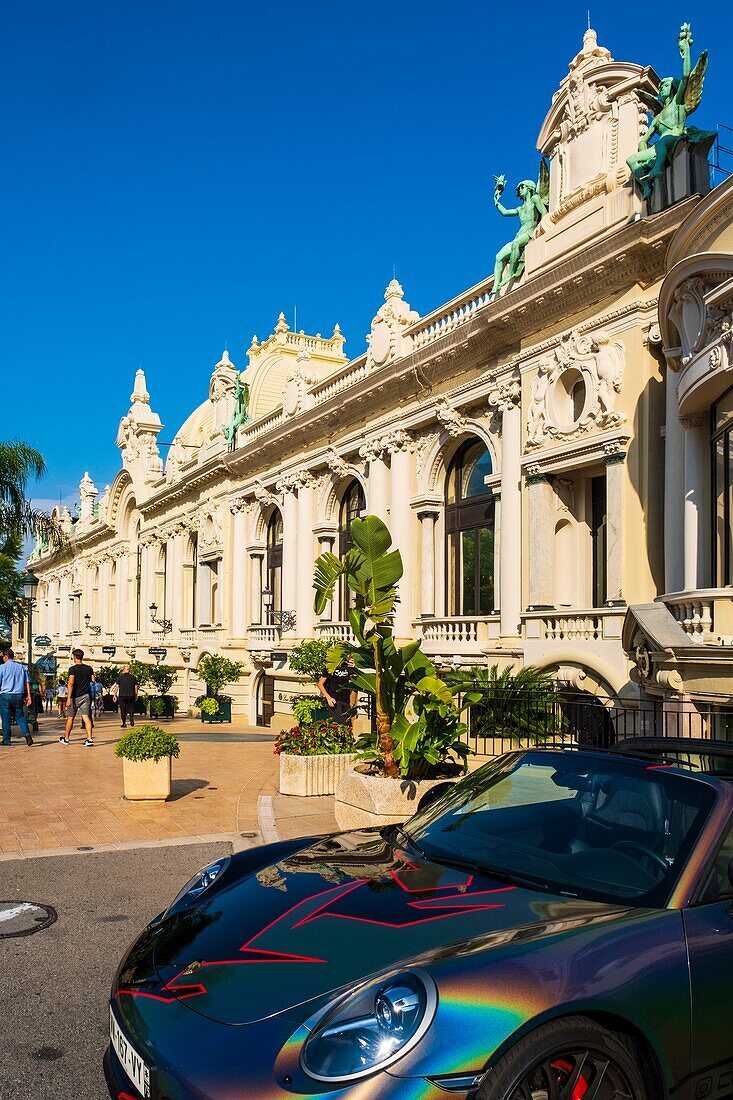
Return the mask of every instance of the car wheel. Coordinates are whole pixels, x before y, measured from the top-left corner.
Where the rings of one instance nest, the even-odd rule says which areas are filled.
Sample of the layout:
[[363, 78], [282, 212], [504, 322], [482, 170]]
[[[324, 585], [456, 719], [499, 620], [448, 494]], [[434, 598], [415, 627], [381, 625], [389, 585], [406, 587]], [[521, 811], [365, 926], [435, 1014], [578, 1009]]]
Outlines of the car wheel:
[[486, 1075], [477, 1094], [476, 1100], [651, 1100], [656, 1092], [642, 1076], [641, 1059], [633, 1043], [624, 1036], [607, 1030], [582, 1017], [569, 1017], [548, 1024], [518, 1042]]

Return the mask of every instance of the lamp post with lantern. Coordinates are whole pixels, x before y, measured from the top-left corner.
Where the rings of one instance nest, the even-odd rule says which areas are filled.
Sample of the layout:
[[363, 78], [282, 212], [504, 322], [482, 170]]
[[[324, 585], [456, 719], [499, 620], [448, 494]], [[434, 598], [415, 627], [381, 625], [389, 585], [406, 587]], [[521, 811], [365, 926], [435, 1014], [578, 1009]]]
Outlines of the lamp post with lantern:
[[38, 578], [27, 569], [23, 576], [23, 585], [24, 603], [26, 615], [27, 643], [27, 665], [28, 675], [31, 691], [31, 719], [34, 732], [38, 731], [38, 725], [32, 672], [33, 616], [35, 597], [38, 585]]

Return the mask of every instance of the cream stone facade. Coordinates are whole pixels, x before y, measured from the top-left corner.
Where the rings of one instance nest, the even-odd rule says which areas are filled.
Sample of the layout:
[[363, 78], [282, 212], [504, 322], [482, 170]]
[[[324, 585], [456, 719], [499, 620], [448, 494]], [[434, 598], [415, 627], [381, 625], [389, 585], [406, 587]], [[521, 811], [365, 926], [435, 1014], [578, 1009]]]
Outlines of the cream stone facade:
[[[282, 314], [265, 342], [253, 338], [243, 379], [248, 385], [250, 422], [239, 428], [230, 452], [220, 429], [232, 416], [238, 371], [225, 351], [211, 374], [208, 395], [173, 436], [165, 461], [158, 441], [162, 428], [140, 370], [117, 437], [123, 467], [101, 495], [85, 473], [78, 519], [62, 512], [70, 549], [56, 556], [39, 546], [30, 564], [40, 579], [36, 631], [50, 637], [53, 649], [80, 643], [96, 664], [106, 660], [101, 647], [115, 647], [114, 664], [162, 645], [179, 672], [178, 700], [188, 707], [203, 689], [195, 671], [203, 654], [217, 651], [244, 662], [246, 673], [233, 691], [235, 712], [279, 726], [299, 685], [288, 669], [288, 651], [299, 638], [349, 636], [343, 592], [318, 620], [313, 612], [312, 563], [321, 550], [347, 547], [349, 519], [365, 510], [386, 520], [405, 563], [395, 630], [401, 638], [419, 637], [440, 666], [532, 663], [581, 692], [636, 701], [650, 692], [638, 673], [638, 640], [622, 645], [622, 629], [628, 606], [662, 605], [691, 644], [709, 644], [717, 629], [733, 640], [729, 596], [708, 592], [713, 580], [702, 566], [710, 527], [702, 513], [706, 482], [704, 418], [729, 369], [730, 333], [724, 324], [727, 279], [733, 287], [733, 255], [724, 262], [729, 186], [702, 200], [695, 195], [648, 216], [625, 164], [647, 123], [640, 92], [655, 91], [658, 79], [649, 68], [614, 61], [589, 29], [553, 99], [537, 142], [550, 167], [550, 208], [528, 245], [524, 277], [497, 297], [488, 278], [424, 317], [411, 308], [398, 281], [391, 281], [372, 322], [365, 352], [347, 360], [338, 324], [330, 337], [291, 331]], [[267, 609], [263, 591], [271, 592], [275, 612], [293, 612], [295, 629], [283, 629]], [[163, 635], [150, 618], [150, 603], [172, 628]]]

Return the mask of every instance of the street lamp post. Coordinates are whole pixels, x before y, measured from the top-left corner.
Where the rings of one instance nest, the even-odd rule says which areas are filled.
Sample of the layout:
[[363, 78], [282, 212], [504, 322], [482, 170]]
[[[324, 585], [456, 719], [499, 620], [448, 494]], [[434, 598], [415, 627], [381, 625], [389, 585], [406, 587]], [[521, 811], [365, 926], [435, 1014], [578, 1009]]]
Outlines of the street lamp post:
[[171, 620], [165, 618], [157, 619], [158, 606], [154, 601], [149, 607], [151, 619], [151, 622], [159, 627], [160, 632], [165, 636], [172, 631], [173, 625]]
[[84, 617], [85, 624], [88, 634], [89, 634], [95, 637], [101, 633], [101, 626], [97, 625], [91, 625], [91, 617], [88, 612]]
[[38, 729], [38, 723], [33, 690], [32, 665], [32, 648], [33, 636], [32, 629], [33, 625], [32, 620], [34, 601], [38, 583], [37, 577], [28, 570], [23, 576], [23, 589], [26, 614], [27, 644], [27, 665], [28, 675], [31, 691], [31, 703], [32, 725], [35, 733]]
[[280, 626], [283, 632], [294, 630], [296, 626], [296, 615], [295, 611], [284, 611], [274, 609], [274, 596], [273, 591], [266, 587], [262, 592], [262, 598], [266, 616], [266, 621], [275, 623]]

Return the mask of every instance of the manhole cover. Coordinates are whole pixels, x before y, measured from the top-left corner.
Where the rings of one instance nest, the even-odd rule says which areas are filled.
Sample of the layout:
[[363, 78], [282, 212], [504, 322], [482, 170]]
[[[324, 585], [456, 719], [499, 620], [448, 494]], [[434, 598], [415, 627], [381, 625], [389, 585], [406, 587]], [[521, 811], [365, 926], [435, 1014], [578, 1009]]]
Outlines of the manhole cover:
[[57, 920], [57, 912], [51, 907], [36, 902], [16, 901], [0, 901], [0, 938], [7, 938], [31, 935], [48, 927]]

